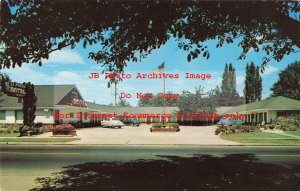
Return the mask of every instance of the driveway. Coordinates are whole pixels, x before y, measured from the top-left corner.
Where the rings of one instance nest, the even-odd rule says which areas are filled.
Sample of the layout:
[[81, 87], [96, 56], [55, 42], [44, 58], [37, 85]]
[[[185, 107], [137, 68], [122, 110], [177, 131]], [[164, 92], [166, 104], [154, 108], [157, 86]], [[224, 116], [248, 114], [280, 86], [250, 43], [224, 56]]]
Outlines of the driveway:
[[[81, 140], [65, 143], [68, 144], [89, 144], [112, 145], [240, 145], [240, 143], [235, 142], [221, 139], [220, 137], [214, 134], [216, 126], [180, 126], [180, 132], [150, 132], [151, 125], [143, 124], [139, 127], [125, 126], [120, 129], [116, 128], [115, 129], [107, 128], [89, 128], [77, 130], [77, 135]], [[49, 136], [51, 134], [44, 134], [43, 137]]]

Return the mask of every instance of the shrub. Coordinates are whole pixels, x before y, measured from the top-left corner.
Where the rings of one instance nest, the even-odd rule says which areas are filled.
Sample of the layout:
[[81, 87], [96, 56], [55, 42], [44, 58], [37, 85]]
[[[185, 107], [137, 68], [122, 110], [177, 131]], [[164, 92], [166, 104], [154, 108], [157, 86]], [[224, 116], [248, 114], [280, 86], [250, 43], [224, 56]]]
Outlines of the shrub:
[[39, 133], [51, 132], [51, 126], [49, 125], [45, 125], [39, 129]]
[[35, 124], [35, 127], [39, 128], [43, 126], [43, 123], [41, 122], [39, 122]]
[[167, 123], [166, 126], [174, 128], [179, 128], [179, 124], [177, 123]]
[[162, 123], [153, 123], [152, 126], [154, 128], [162, 128], [166, 127], [166, 125]]
[[32, 128], [28, 126], [22, 126], [19, 128], [19, 132], [21, 136], [26, 135], [27, 135], [27, 131], [33, 130], [32, 129]]
[[281, 129], [285, 131], [290, 130], [297, 130], [300, 126], [300, 119], [299, 115], [290, 115], [288, 116], [282, 116], [278, 117], [274, 120], [273, 120], [272, 124], [273, 124], [275, 128]]
[[61, 125], [56, 125], [52, 127], [52, 132], [57, 133], [69, 133], [69, 131], [76, 129], [74, 128], [75, 127], [70, 124], [59, 124]]
[[215, 131], [215, 135], [219, 135], [217, 134], [221, 133], [221, 129], [218, 127]]
[[2, 124], [0, 127], [0, 133], [19, 133], [19, 129], [21, 126], [22, 125], [14, 124]]
[[0, 133], [11, 133], [11, 129], [9, 128], [1, 128], [0, 131]]
[[177, 123], [153, 123], [152, 126], [152, 128], [167, 128], [165, 127], [170, 128], [179, 128], [179, 124]]
[[18, 126], [17, 126], [13, 128], [12, 132], [15, 133], [19, 133], [19, 131], [20, 127]]
[[230, 130], [232, 133], [235, 133], [236, 129], [233, 127], [231, 127]]

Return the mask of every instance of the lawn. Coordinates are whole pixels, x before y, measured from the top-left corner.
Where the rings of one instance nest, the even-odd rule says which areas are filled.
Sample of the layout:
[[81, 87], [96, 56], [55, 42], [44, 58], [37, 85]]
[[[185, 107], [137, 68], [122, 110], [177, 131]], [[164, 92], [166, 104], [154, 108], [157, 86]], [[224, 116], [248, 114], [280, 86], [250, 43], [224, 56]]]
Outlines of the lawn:
[[245, 133], [237, 134], [221, 135], [221, 138], [228, 140], [234, 141], [242, 143], [246, 145], [300, 145], [300, 137], [298, 138], [294, 138], [289, 136], [281, 135], [273, 133], [261, 132], [255, 132], [253, 133]]
[[80, 138], [21, 138], [23, 137], [15, 138], [1, 138], [0, 136], [0, 142], [68, 142], [73, 141], [80, 140]]
[[283, 131], [284, 134], [288, 134], [296, 136], [299, 136], [300, 139], [300, 131]]
[[0, 133], [0, 137], [17, 137], [21, 134], [18, 133]]

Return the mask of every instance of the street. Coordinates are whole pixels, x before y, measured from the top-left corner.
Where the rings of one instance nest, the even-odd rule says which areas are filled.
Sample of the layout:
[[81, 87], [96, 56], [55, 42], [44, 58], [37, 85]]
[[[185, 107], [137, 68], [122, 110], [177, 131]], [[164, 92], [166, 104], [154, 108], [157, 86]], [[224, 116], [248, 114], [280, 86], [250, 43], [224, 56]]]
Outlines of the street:
[[[2, 190], [14, 191], [33, 190], [136, 190], [269, 190], [280, 190], [299, 191], [300, 173], [300, 147], [264, 147], [232, 146], [228, 147], [218, 146], [213, 147], [179, 146], [115, 146], [61, 145], [0, 145], [1, 172], [0, 181]], [[35, 182], [36, 177], [39, 183], [44, 183], [43, 187]], [[46, 178], [52, 174], [51, 178]]]

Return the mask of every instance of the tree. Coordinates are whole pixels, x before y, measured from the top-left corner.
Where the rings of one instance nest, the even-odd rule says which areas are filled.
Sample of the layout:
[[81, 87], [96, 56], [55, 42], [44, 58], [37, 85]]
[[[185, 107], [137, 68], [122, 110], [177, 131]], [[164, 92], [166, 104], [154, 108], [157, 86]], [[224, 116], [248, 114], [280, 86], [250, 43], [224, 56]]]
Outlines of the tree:
[[4, 94], [2, 88], [2, 83], [6, 81], [11, 81], [11, 80], [8, 75], [4, 73], [0, 73], [0, 108], [3, 107], [4, 98], [3, 97]]
[[[138, 105], [139, 107], [143, 107], [152, 106], [152, 98], [151, 98], [141, 97], [143, 98], [139, 98]], [[149, 94], [151, 93], [146, 93]]]
[[119, 103], [118, 101], [117, 106], [122, 107], [131, 107], [130, 103], [124, 99], [121, 99], [120, 97]]
[[173, 36], [178, 42], [178, 47], [189, 52], [186, 60], [190, 61], [201, 55], [208, 59], [210, 55], [208, 49], [202, 42], [213, 39], [217, 41], [217, 48], [221, 47], [226, 43], [233, 43], [235, 39], [242, 39], [238, 44], [243, 50], [238, 59], [244, 59], [250, 48], [257, 52], [261, 50], [265, 52], [266, 56], [261, 64], [265, 66], [272, 58], [279, 62], [284, 56], [296, 51], [300, 46], [300, 25], [299, 18], [293, 18], [289, 15], [299, 15], [300, 9], [300, 3], [296, 1], [289, 2], [283, 1], [248, 1], [244, 2], [228, 1], [181, 1], [177, 0], [151, 1], [93, 1], [89, 0], [75, 1], [68, 0], [60, 1], [31, 1], [1, 0], [1, 14], [0, 67], [11, 67], [20, 66], [24, 63], [37, 63], [42, 66], [41, 59], [48, 59], [51, 52], [67, 47], [73, 48], [79, 44], [84, 46], [98, 44], [99, 50], [95, 52], [89, 52], [89, 58], [108, 67], [109, 71], [122, 72], [128, 61], [137, 62], [139, 58], [143, 58], [150, 54], [153, 50], [161, 47]]
[[[158, 94], [154, 95], [153, 94], [152, 98], [139, 98], [138, 105], [138, 106], [143, 107], [163, 107], [164, 105], [164, 99], [158, 96]], [[172, 99], [165, 99], [165, 106], [168, 107], [174, 107], [178, 105], [178, 100]], [[172, 92], [168, 92], [165, 94], [173, 94]]]
[[255, 89], [255, 96], [256, 100], [259, 100], [257, 101], [261, 100], [262, 94], [262, 79], [260, 75], [260, 71], [258, 66], [257, 65], [255, 72], [255, 81], [254, 79], [255, 83], [254, 85]]
[[259, 69], [258, 65], [256, 68], [253, 62], [251, 62], [248, 66], [248, 64], [247, 62], [246, 69], [245, 85], [244, 92], [245, 102], [248, 103], [254, 102], [260, 100], [261, 100], [262, 84], [262, 79], [260, 75]]
[[213, 113], [217, 110], [215, 110], [216, 107], [214, 99], [211, 99], [211, 92], [204, 92], [204, 88], [200, 86], [196, 88], [194, 93], [187, 91], [183, 91], [180, 97], [179, 96], [178, 106], [179, 108], [181, 113], [202, 113], [204, 114]]
[[271, 96], [283, 96], [294, 99], [300, 100], [300, 62], [299, 61], [289, 64], [287, 68], [279, 73], [279, 80], [273, 85], [271, 89], [273, 93], [272, 94]]
[[234, 106], [244, 104], [243, 97], [239, 96], [239, 95], [236, 89], [236, 77], [235, 70], [230, 62], [230, 64], [229, 64], [225, 64], [224, 73], [223, 71], [222, 79], [221, 88], [218, 86], [213, 90], [210, 97], [214, 99], [216, 103], [217, 106]]
[[232, 65], [231, 62], [228, 66], [226, 63], [225, 67], [224, 72], [222, 76], [221, 93], [222, 97], [227, 98], [230, 100], [234, 100], [235, 97], [237, 93], [236, 88], [236, 79], [235, 70]]
[[221, 95], [225, 97], [229, 96], [230, 92], [229, 94], [229, 74], [228, 67], [227, 63], [226, 63], [224, 71], [222, 77], [221, 91]]
[[34, 85], [30, 83], [27, 83], [26, 86], [25, 90], [26, 94], [23, 98], [23, 124], [30, 127], [33, 127], [34, 125], [36, 107], [37, 97], [34, 92]]

